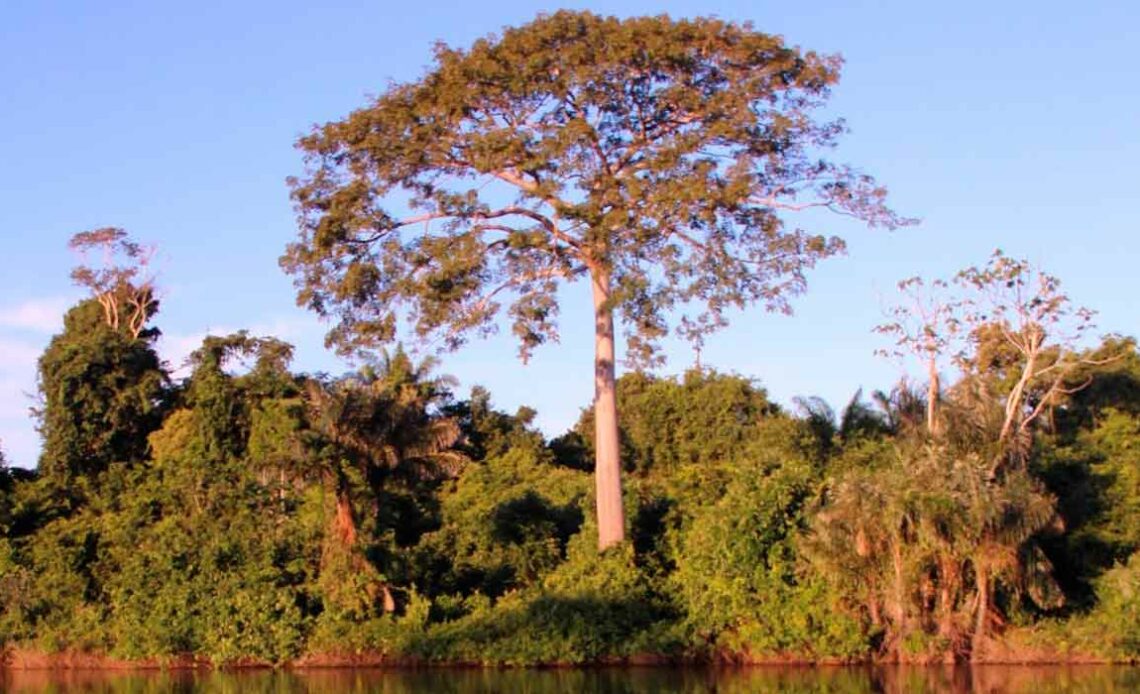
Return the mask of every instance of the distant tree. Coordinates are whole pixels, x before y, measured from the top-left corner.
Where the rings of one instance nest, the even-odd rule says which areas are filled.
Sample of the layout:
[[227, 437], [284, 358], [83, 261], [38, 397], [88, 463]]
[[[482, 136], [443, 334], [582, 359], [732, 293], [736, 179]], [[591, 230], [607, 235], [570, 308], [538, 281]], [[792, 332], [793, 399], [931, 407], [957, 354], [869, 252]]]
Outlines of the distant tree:
[[78, 265], [70, 274], [75, 283], [89, 289], [102, 306], [107, 324], [114, 330], [123, 328], [137, 339], [157, 307], [154, 280], [151, 270], [154, 248], [142, 245], [130, 239], [126, 231], [113, 226], [74, 234], [68, 246], [81, 254], [86, 262], [88, 254], [95, 252], [102, 254], [99, 265]]
[[973, 291], [973, 295], [964, 306], [962, 322], [968, 329], [971, 343], [956, 359], [965, 371], [994, 378], [1003, 402], [1003, 413], [999, 442], [1007, 449], [1028, 436], [1030, 426], [1050, 407], [1058, 405], [1063, 397], [1071, 395], [1088, 386], [1092, 379], [1072, 384], [1072, 376], [1087, 367], [1104, 365], [1120, 358], [1123, 354], [1097, 355], [1081, 352], [1080, 341], [1094, 329], [1094, 311], [1075, 305], [1060, 289], [1060, 280], [1026, 261], [1008, 257], [998, 249], [985, 267], [972, 267], [960, 272], [955, 281]]
[[1094, 311], [1076, 305], [1060, 290], [1061, 281], [1025, 260], [1012, 258], [997, 249], [986, 265], [962, 270], [950, 281], [938, 280], [928, 283], [916, 276], [898, 283], [905, 302], [889, 310], [893, 321], [876, 327], [876, 331], [896, 338], [896, 351], [880, 350], [882, 354], [900, 355], [907, 350], [923, 358], [930, 379], [926, 402], [928, 431], [936, 434], [935, 401], [941, 396], [938, 378], [939, 361], [949, 358], [962, 373], [971, 377], [967, 384], [977, 389], [976, 398], [983, 408], [994, 399], [1000, 400], [1001, 415], [995, 443], [994, 473], [1008, 456], [1025, 452], [1032, 424], [1050, 407], [1055, 407], [1093, 382], [1090, 374], [1078, 383], [1073, 378], [1119, 359], [1128, 350], [1124, 343], [1116, 344], [1120, 353], [1081, 352], [1081, 341], [1093, 328]]
[[38, 412], [43, 443], [40, 471], [62, 482], [78, 474], [98, 474], [114, 463], [134, 463], [145, 458], [148, 434], [161, 424], [161, 404], [168, 378], [153, 345], [159, 330], [146, 326], [158, 309], [153, 279], [147, 272], [151, 252], [129, 239], [122, 229], [108, 228], [76, 234], [68, 245], [84, 254], [97, 249], [104, 253], [100, 267], [80, 265], [71, 272], [74, 282], [91, 290], [92, 298], [80, 302], [65, 315], [63, 332], [54, 337], [39, 360], [39, 385], [43, 403]]
[[931, 434], [938, 434], [938, 404], [941, 394], [940, 366], [942, 360], [951, 352], [959, 333], [961, 323], [955, 312], [958, 307], [957, 302], [949, 296], [950, 285], [946, 280], [937, 279], [927, 283], [923, 278], [916, 276], [898, 282], [898, 289], [905, 298], [903, 303], [889, 309], [890, 321], [876, 327], [875, 332], [895, 338], [894, 348], [877, 350], [881, 355], [901, 358], [908, 353], [919, 358], [927, 370], [926, 427]]
[[678, 333], [695, 341], [726, 324], [726, 311], [759, 302], [769, 310], [789, 312], [791, 298], [805, 290], [805, 271], [844, 248], [842, 240], [787, 225], [782, 213], [817, 207], [890, 228], [906, 223], [885, 206], [886, 191], [871, 178], [818, 156], [845, 130], [842, 122], [817, 122], [811, 115], [838, 80], [840, 59], [786, 47], [780, 38], [757, 32], [750, 25], [707, 19], [673, 21], [665, 16], [622, 19], [564, 10], [475, 43], [468, 51], [437, 45], [434, 68], [417, 82], [392, 86], [372, 104], [299, 140], [310, 164], [306, 177], [290, 182], [299, 211], [300, 239], [288, 247], [281, 264], [297, 278], [299, 303], [337, 320], [327, 339], [347, 352], [393, 341], [402, 315], [418, 337], [454, 350], [470, 335], [495, 331], [494, 319], [505, 303], [524, 361], [536, 345], [558, 338], [558, 285], [588, 277], [595, 313], [596, 471], [599, 545], [604, 548], [624, 539], [615, 381], [615, 311], [625, 326], [628, 357], [633, 364], [656, 364], [658, 342], [668, 332], [670, 314], [679, 315]]

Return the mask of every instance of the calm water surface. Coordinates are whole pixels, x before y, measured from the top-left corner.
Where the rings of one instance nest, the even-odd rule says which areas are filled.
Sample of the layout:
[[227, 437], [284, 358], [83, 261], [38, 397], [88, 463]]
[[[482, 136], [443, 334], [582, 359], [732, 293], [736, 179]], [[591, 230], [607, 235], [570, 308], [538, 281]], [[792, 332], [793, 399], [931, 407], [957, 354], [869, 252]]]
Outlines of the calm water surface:
[[1140, 668], [1099, 666], [1027, 667], [988, 666], [975, 668], [777, 668], [723, 669], [622, 668], [585, 670], [504, 671], [460, 670], [394, 671], [338, 669], [283, 672], [260, 671], [233, 673], [141, 673], [0, 671], [0, 691], [26, 694], [80, 692], [95, 694], [205, 693], [300, 694], [419, 694], [423, 693], [464, 694], [514, 693], [521, 694], [621, 694], [646, 692], [666, 694], [737, 694], [770, 692], [867, 694], [922, 693], [1048, 694], [1063, 692], [1099, 693], [1140, 692]]

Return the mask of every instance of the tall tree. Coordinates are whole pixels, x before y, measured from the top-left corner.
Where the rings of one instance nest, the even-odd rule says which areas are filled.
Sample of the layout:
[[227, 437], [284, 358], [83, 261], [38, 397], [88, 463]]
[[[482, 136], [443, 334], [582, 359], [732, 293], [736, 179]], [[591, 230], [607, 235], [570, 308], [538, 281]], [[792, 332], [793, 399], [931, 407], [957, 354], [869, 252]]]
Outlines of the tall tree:
[[148, 270], [151, 252], [115, 227], [77, 233], [68, 245], [85, 256], [95, 249], [102, 253], [99, 264], [81, 264], [70, 273], [74, 282], [91, 290], [92, 297], [79, 303], [65, 315], [63, 332], [55, 336], [39, 360], [39, 385], [43, 404], [38, 414], [44, 442], [39, 469], [59, 482], [69, 481], [77, 474], [98, 474], [114, 463], [132, 463], [142, 460], [146, 452], [146, 436], [161, 423], [161, 403], [168, 378], [153, 345], [159, 330], [146, 326], [158, 309], [153, 279]]
[[844, 130], [843, 124], [812, 119], [839, 76], [840, 58], [802, 51], [744, 25], [714, 19], [674, 20], [664, 16], [622, 19], [562, 10], [476, 42], [467, 51], [437, 44], [433, 70], [416, 82], [394, 85], [367, 107], [317, 129], [298, 143], [309, 159], [305, 177], [291, 181], [301, 234], [282, 257], [283, 268], [296, 276], [299, 303], [336, 320], [327, 341], [349, 352], [393, 341], [402, 317], [417, 337], [454, 350], [470, 335], [493, 332], [498, 311], [506, 304], [524, 361], [535, 346], [558, 337], [558, 285], [585, 278], [591, 286], [595, 318], [596, 472], [599, 544], [602, 549], [624, 539], [615, 384], [615, 311], [626, 328], [627, 357], [635, 366], [658, 362], [657, 342], [668, 333], [670, 315], [678, 319], [678, 334], [695, 341], [726, 324], [726, 311], [759, 302], [769, 310], [788, 312], [790, 299], [805, 290], [805, 270], [844, 247], [842, 240], [788, 225], [782, 213], [818, 207], [890, 228], [906, 223], [885, 206], [885, 191], [869, 177], [819, 157]]

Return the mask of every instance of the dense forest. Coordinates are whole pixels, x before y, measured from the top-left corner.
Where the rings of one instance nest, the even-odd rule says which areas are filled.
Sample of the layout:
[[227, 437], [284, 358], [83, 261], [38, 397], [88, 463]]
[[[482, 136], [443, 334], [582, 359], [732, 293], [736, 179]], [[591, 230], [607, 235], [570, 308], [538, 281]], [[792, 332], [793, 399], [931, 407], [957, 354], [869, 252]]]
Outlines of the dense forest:
[[[815, 397], [775, 404], [756, 378], [699, 367], [675, 377], [656, 375], [660, 343], [673, 328], [698, 344], [740, 308], [788, 312], [815, 262], [844, 251], [843, 239], [808, 232], [789, 216], [836, 213], [887, 230], [912, 224], [886, 206], [886, 190], [867, 174], [822, 158], [845, 127], [811, 117], [838, 79], [839, 59], [794, 49], [746, 24], [560, 12], [460, 50], [437, 46], [434, 68], [417, 83], [392, 86], [371, 104], [300, 139], [308, 171], [290, 182], [300, 229], [280, 261], [296, 282], [298, 302], [330, 322], [329, 344], [355, 360], [349, 374], [297, 373], [289, 343], [245, 332], [207, 337], [182, 370], [155, 352], [162, 322], [148, 249], [116, 227], [77, 233], [71, 248], [103, 261], [77, 266], [71, 277], [90, 294], [71, 308], [38, 362], [41, 457], [34, 472], [0, 465], [0, 646], [9, 658], [49, 655], [135, 662], [239, 664], [394, 662], [526, 665], [675, 660], [753, 662], [1136, 660], [1140, 654], [1140, 356], [1133, 338], [1094, 334], [1093, 312], [1072, 303], [1055, 277], [1001, 252], [949, 278], [902, 280], [896, 306], [880, 327], [884, 356], [920, 368], [924, 376], [856, 394], [839, 411]], [[571, 430], [550, 440], [534, 426], [535, 411], [502, 412], [478, 386], [464, 400], [433, 358], [401, 347], [401, 340], [452, 349], [509, 321], [523, 357], [558, 336], [558, 291], [580, 279], [591, 291], [595, 348], [594, 397]]]
[[[16, 651], [90, 653], [125, 660], [195, 659], [214, 663], [389, 660], [520, 664], [575, 663], [651, 658], [757, 660], [1130, 659], [1140, 654], [1140, 365], [1135, 342], [1115, 336], [1077, 350], [993, 314], [962, 335], [954, 380], [933, 389], [910, 382], [852, 399], [839, 413], [812, 397], [782, 408], [753, 379], [701, 367], [674, 379], [629, 371], [618, 380], [628, 541], [599, 553], [593, 501], [592, 409], [566, 434], [549, 441], [531, 425], [534, 411], [500, 412], [479, 387], [462, 401], [430, 360], [417, 362], [399, 348], [341, 377], [290, 372], [290, 345], [244, 333], [208, 337], [192, 356], [190, 376], [174, 380], [154, 350], [159, 315], [151, 286], [121, 268], [105, 288], [72, 308], [39, 362], [43, 451], [38, 470], [3, 469], [0, 484], [0, 635]], [[881, 328], [926, 356], [933, 323], [910, 343], [902, 320]], [[1029, 290], [1023, 304], [1057, 313], [1066, 305]], [[989, 267], [1011, 267], [997, 255]]]

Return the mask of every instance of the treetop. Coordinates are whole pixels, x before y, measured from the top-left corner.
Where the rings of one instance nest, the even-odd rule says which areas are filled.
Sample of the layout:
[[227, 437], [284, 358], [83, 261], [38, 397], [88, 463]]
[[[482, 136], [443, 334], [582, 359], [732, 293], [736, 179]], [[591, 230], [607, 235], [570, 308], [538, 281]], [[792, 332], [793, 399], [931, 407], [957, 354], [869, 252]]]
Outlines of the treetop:
[[761, 302], [768, 310], [789, 311], [789, 299], [805, 289], [804, 270], [844, 248], [842, 239], [788, 226], [783, 214], [818, 207], [890, 228], [908, 223], [885, 206], [885, 189], [854, 169], [819, 158], [846, 128], [841, 121], [818, 122], [811, 117], [838, 79], [841, 59], [795, 48], [750, 26], [711, 18], [676, 20], [663, 16], [622, 19], [562, 10], [478, 41], [466, 50], [437, 44], [433, 68], [418, 81], [396, 85], [343, 120], [319, 127], [298, 142], [307, 159], [307, 174], [290, 182], [299, 214], [300, 240], [289, 247], [281, 262], [297, 279], [299, 303], [336, 320], [328, 340], [346, 352], [394, 341], [400, 317], [407, 318], [416, 337], [455, 349], [470, 335], [495, 331], [494, 318], [505, 303], [524, 358], [534, 346], [558, 337], [556, 286], [586, 275], [605, 284], [608, 304], [623, 320], [633, 361], [651, 360], [675, 310], [681, 334], [696, 340], [724, 324], [726, 309]]

